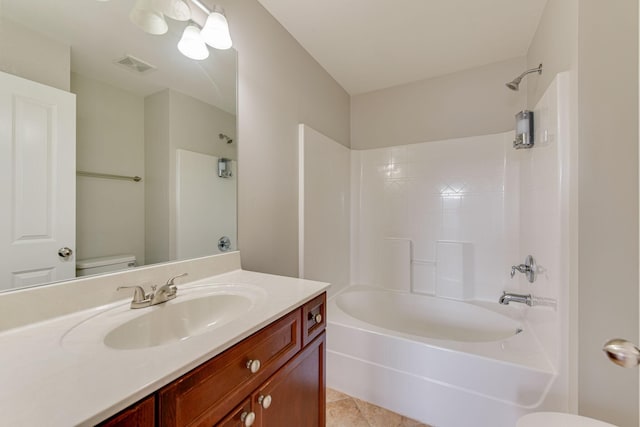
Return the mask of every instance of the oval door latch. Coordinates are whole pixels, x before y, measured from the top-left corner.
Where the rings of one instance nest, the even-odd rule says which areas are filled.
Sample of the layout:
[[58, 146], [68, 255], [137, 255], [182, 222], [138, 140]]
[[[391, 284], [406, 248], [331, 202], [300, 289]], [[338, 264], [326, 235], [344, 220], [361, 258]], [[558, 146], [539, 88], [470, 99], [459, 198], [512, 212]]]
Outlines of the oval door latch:
[[61, 258], [66, 259], [67, 259], [73, 254], [73, 250], [67, 247], [63, 247], [58, 250], [58, 254]]

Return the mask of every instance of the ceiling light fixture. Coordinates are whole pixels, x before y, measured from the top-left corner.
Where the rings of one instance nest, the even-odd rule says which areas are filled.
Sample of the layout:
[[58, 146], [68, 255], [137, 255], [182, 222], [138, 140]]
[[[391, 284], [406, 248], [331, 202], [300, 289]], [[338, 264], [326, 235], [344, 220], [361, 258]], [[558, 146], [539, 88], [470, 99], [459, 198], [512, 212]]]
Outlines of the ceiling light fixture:
[[200, 29], [196, 26], [191, 24], [186, 27], [180, 40], [177, 46], [179, 51], [188, 58], [196, 60], [201, 60], [206, 59], [209, 55], [208, 49], [202, 38]]
[[202, 30], [202, 37], [206, 44], [216, 49], [225, 50], [232, 47], [232, 41], [230, 36], [228, 23], [223, 10], [217, 7], [215, 7], [213, 12], [210, 13]]
[[156, 10], [155, 5], [153, 0], [137, 0], [129, 15], [130, 20], [145, 32], [154, 35], [160, 35], [165, 34], [168, 30], [168, 26], [166, 21], [162, 12]]
[[189, 7], [185, 1], [181, 0], [155, 0], [154, 4], [157, 10], [162, 13], [167, 17], [179, 21], [188, 21], [191, 17], [191, 12]]
[[191, 0], [192, 3], [208, 15], [206, 22], [201, 31], [203, 38], [206, 44], [217, 49], [224, 50], [228, 49], [232, 47], [232, 42], [229, 30], [228, 22], [225, 15], [224, 10], [220, 7], [214, 5], [212, 11], [207, 8], [200, 0]]

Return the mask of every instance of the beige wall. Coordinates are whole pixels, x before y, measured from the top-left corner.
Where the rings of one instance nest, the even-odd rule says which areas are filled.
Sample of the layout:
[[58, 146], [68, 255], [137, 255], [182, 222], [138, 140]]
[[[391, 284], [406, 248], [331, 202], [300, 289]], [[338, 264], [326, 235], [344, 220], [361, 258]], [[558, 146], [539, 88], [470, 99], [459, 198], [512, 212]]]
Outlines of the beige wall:
[[298, 123], [304, 123], [347, 147], [350, 143], [349, 96], [326, 72], [256, 0], [228, 0], [221, 3], [227, 13], [235, 46], [238, 51], [238, 96], [239, 184], [239, 247], [242, 252], [243, 268], [272, 273], [294, 276], [298, 275], [298, 218], [297, 149]]
[[235, 141], [236, 127], [236, 117], [220, 109], [187, 95], [171, 90], [170, 99], [171, 142], [173, 148], [179, 148], [216, 156], [237, 159], [237, 143], [228, 144], [219, 138], [220, 133], [228, 135]]
[[70, 91], [70, 47], [32, 31], [19, 24], [0, 16], [0, 70], [15, 75], [64, 90]]
[[[76, 94], [77, 111], [76, 148], [77, 169], [83, 171], [131, 176], [144, 176], [144, 101], [142, 97], [78, 74], [71, 73], [71, 91]], [[83, 177], [77, 177], [76, 230], [76, 251], [78, 259], [82, 259], [120, 254], [134, 254], [140, 265], [145, 263], [144, 240], [144, 203], [145, 181], [139, 182]]]
[[169, 91], [165, 90], [145, 97], [145, 115], [144, 119], [145, 139], [145, 244], [147, 262], [151, 264], [165, 261], [170, 259], [170, 231], [168, 226], [170, 221], [169, 180], [170, 137], [169, 124], [170, 111], [169, 106]]
[[527, 53], [527, 69], [536, 68], [541, 62], [544, 66], [542, 75], [532, 74], [524, 78], [521, 88], [526, 89], [528, 106], [533, 109], [551, 82], [559, 72], [577, 69], [578, 17], [578, 0], [548, 0], [548, 1], [533, 39]]
[[620, 426], [638, 427], [638, 371], [619, 368], [606, 360], [600, 349], [605, 339], [624, 337], [636, 343], [638, 336], [638, 69], [638, 0], [619, 0], [608, 2], [597, 0], [581, 0], [579, 11], [579, 212], [579, 413], [600, 418]]
[[526, 67], [525, 58], [521, 57], [460, 72], [368, 93], [352, 97], [351, 116], [351, 147], [355, 149], [377, 148], [398, 145], [498, 133], [513, 129], [515, 121], [514, 115], [525, 107], [525, 93], [521, 91], [515, 92], [506, 88], [504, 84], [521, 73]]

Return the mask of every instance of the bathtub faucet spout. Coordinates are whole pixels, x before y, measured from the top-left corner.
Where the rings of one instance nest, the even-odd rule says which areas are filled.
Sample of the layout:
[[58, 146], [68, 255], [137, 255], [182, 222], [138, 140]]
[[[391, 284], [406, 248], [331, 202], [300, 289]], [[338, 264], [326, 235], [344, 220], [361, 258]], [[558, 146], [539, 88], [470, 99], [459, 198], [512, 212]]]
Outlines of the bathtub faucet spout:
[[499, 304], [507, 305], [511, 302], [516, 302], [525, 304], [529, 306], [533, 306], [532, 298], [531, 294], [526, 295], [520, 294], [508, 293], [504, 291], [502, 295], [499, 299]]

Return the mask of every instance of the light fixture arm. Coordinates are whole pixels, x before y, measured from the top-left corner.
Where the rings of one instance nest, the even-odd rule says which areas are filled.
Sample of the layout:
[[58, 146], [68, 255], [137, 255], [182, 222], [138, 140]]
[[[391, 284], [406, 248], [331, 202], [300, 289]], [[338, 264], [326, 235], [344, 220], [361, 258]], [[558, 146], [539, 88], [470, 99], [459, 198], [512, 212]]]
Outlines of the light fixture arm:
[[205, 14], [209, 15], [212, 11], [207, 8], [200, 0], [190, 0], [193, 4], [202, 10]]

